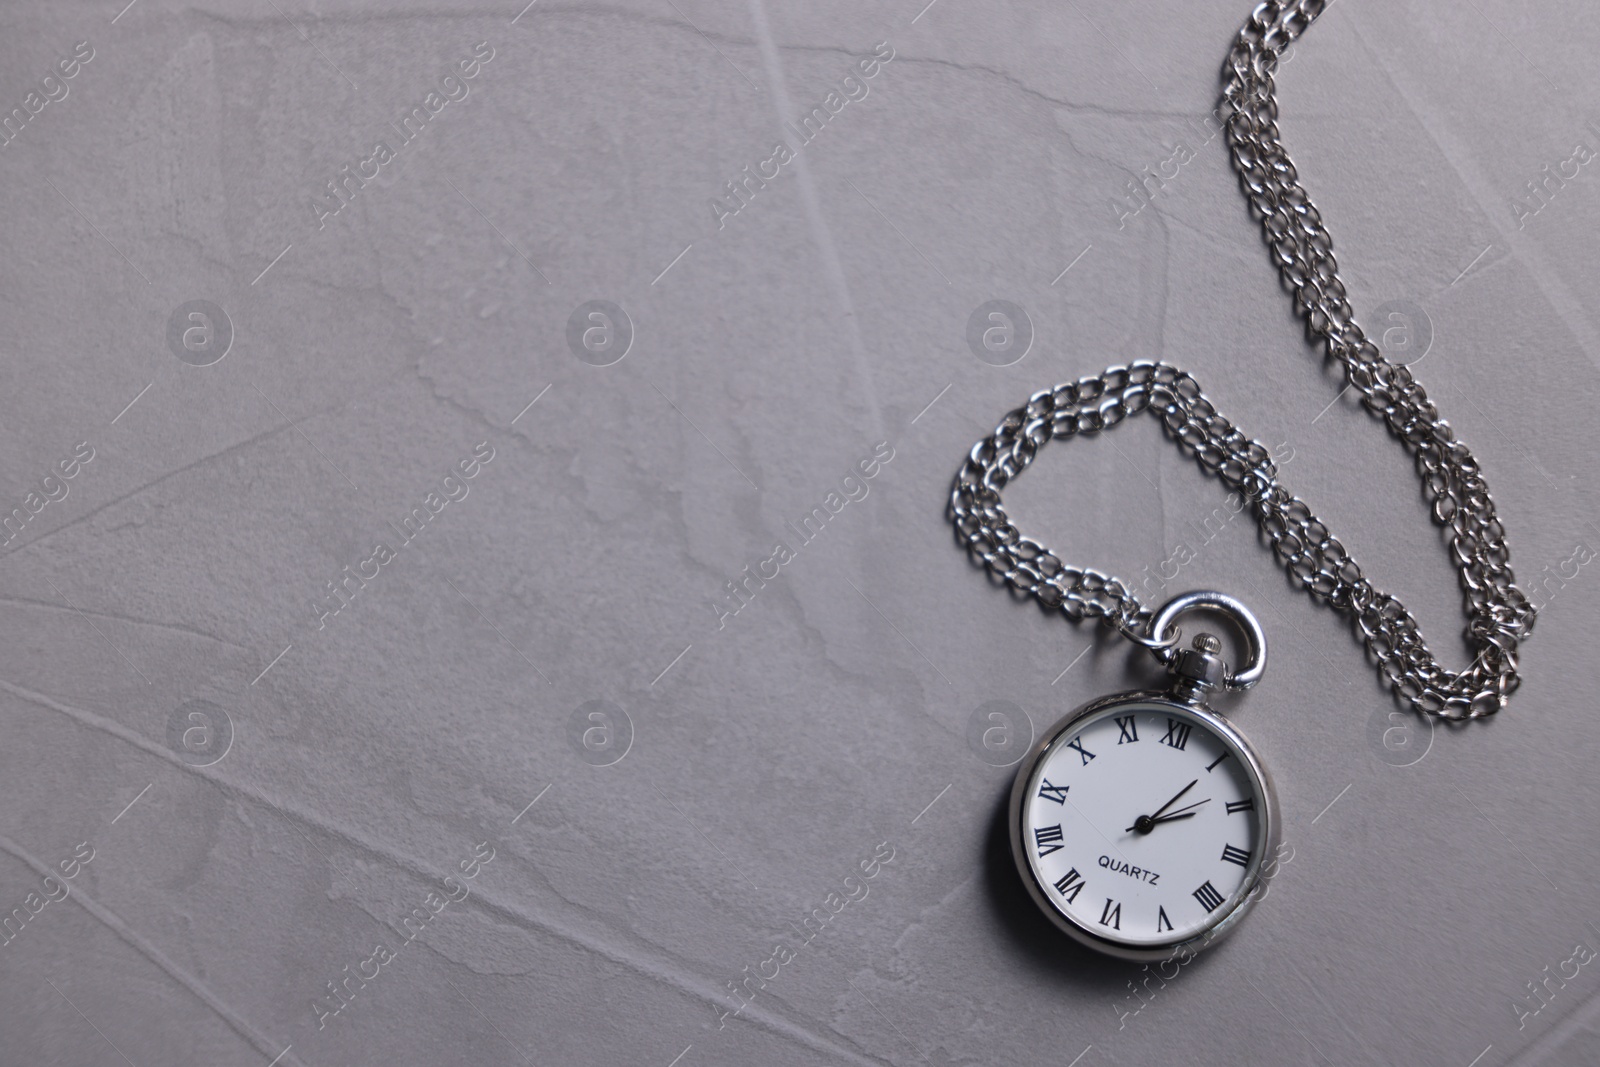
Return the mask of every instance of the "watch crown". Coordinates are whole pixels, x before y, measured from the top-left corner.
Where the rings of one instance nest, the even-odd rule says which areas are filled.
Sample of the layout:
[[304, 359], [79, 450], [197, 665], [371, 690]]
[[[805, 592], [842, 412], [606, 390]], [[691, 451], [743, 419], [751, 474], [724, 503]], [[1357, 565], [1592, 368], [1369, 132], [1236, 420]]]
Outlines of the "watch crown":
[[1167, 665], [1168, 672], [1175, 677], [1179, 694], [1185, 699], [1196, 700], [1206, 691], [1223, 686], [1227, 679], [1227, 668], [1219, 654], [1222, 649], [1222, 642], [1213, 634], [1203, 632], [1196, 635], [1191, 644], [1191, 648], [1178, 652]]

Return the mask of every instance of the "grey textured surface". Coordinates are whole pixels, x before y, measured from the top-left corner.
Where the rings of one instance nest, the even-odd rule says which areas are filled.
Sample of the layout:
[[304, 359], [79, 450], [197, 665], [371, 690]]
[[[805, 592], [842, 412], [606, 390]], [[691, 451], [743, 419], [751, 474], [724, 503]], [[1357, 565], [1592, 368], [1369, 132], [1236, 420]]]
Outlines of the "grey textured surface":
[[[80, 40], [94, 52], [0, 151], [6, 255], [0, 266], [0, 511], [39, 509], [0, 550], [0, 906], [28, 918], [0, 947], [0, 1063], [928, 1064], [1593, 1063], [1600, 1054], [1600, 972], [1574, 946], [1600, 949], [1592, 651], [1600, 578], [1595, 508], [1597, 178], [1585, 166], [1532, 215], [1525, 186], [1597, 140], [1599, 27], [1581, 4], [1339, 2], [1302, 42], [1280, 77], [1285, 137], [1332, 229], [1359, 315], [1396, 300], [1422, 308], [1434, 340], [1416, 372], [1480, 458], [1509, 528], [1519, 576], [1546, 602], [1511, 709], [1492, 722], [1432, 735], [1394, 709], [1343, 623], [1289, 586], [1243, 521], [1196, 545], [1222, 494], [1146, 420], [1050, 452], [1007, 496], [1016, 517], [1067, 557], [1139, 579], [1187, 542], [1196, 554], [1173, 584], [1230, 590], [1256, 606], [1276, 643], [1265, 683], [1233, 711], [1276, 771], [1293, 858], [1238, 936], [1167, 981], [1082, 955], [1028, 911], [997, 825], [1012, 771], [983, 762], [966, 740], [976, 708], [1012, 700], [1040, 730], [1075, 704], [1151, 677], [1127, 645], [1008, 600], [956, 550], [943, 511], [950, 477], [970, 443], [1033, 390], [1138, 357], [1185, 365], [1247, 433], [1291, 450], [1284, 474], [1455, 665], [1464, 660], [1453, 577], [1404, 455], [1306, 347], [1217, 139], [1198, 132], [1247, 4], [1209, 0], [1098, 4], [673, 2], [387, 5], [318, 1], [71, 3], [10, 4], [0, 16], [0, 105], [17, 108]], [[882, 41], [894, 55], [739, 214], [720, 220], [709, 204]], [[1026, 308], [1037, 336], [1024, 359], [996, 368], [967, 349], [967, 316], [993, 298]], [[626, 357], [603, 368], [568, 349], [567, 318], [591, 299], [620, 304], [635, 328]], [[194, 299], [224, 308], [234, 339], [220, 363], [168, 348], [168, 317]], [[494, 54], [408, 144], [393, 126], [482, 41]], [[381, 140], [395, 155], [330, 218], [310, 205]], [[781, 540], [795, 555], [731, 618], [714, 605]], [[1143, 167], [1172, 169], [1180, 141], [1193, 155], [1136, 216], [1116, 204]], [[336, 615], [327, 588], [383, 543], [395, 554]], [[785, 529], [837, 491], [856, 495], [804, 546]], [[795, 926], [833, 894], [855, 897], [807, 944]], [[437, 513], [408, 545], [395, 528], [433, 493]], [[894, 454], [869, 482], [844, 480], [880, 441]], [[327, 984], [377, 969], [336, 1016]], [[83, 441], [94, 451], [71, 480], [42, 481]], [[484, 441], [494, 455], [470, 480], [446, 477]], [[778, 969], [744, 1008], [729, 985]], [[401, 919], [416, 906], [431, 916], [408, 943]]]

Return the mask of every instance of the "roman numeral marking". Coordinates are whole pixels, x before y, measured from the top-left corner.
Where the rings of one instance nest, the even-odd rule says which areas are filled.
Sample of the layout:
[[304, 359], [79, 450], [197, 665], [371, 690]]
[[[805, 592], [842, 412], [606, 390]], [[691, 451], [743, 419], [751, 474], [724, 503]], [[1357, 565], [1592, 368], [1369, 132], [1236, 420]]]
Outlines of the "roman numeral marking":
[[1224, 902], [1223, 897], [1208, 880], [1192, 894], [1208, 913], [1212, 912]]
[[1114, 720], [1120, 731], [1118, 742], [1119, 746], [1126, 742], [1136, 742], [1138, 738], [1135, 717], [1131, 715], [1125, 717], [1118, 717]]
[[1174, 929], [1163, 907], [1158, 907], [1158, 933], [1164, 930], [1169, 931]]
[[1253, 798], [1248, 798], [1244, 800], [1236, 802], [1231, 802], [1226, 804], [1226, 812], [1230, 814], [1254, 810], [1254, 805]]
[[1086, 884], [1081, 875], [1073, 868], [1065, 875], [1054, 883], [1055, 888], [1064, 896], [1069, 904], [1073, 903]]
[[1205, 768], [1209, 773], [1216, 766], [1229, 757], [1231, 753], [1224, 751], [1220, 756]]
[[1162, 742], [1178, 750], [1184, 750], [1191, 731], [1190, 725], [1168, 717], [1166, 734], [1162, 737]]
[[1062, 848], [1063, 834], [1062, 827], [1058, 824], [1050, 827], [1035, 829], [1036, 842], [1040, 859]]
[[1221, 859], [1242, 866], [1247, 866], [1252, 855], [1249, 851], [1240, 849], [1231, 845], [1226, 845], [1222, 853]]
[[1069, 786], [1056, 786], [1049, 783], [1047, 779], [1043, 779], [1040, 791], [1039, 797], [1054, 801], [1059, 805], [1064, 803]]
[[1087, 752], [1082, 745], [1080, 736], [1069, 741], [1067, 747], [1076, 750], [1080, 754], [1082, 765], [1085, 765], [1095, 757], [1095, 753]]
[[1108, 897], [1100, 920], [1101, 924], [1120, 930], [1120, 919], [1121, 907], [1119, 902], [1113, 908], [1113, 901]]

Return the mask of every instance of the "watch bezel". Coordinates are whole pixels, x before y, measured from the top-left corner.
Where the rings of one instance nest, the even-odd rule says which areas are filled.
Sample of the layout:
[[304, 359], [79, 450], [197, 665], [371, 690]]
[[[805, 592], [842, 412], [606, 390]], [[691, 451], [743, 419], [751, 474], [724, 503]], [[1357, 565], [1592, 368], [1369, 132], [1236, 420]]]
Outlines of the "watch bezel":
[[[1011, 793], [1009, 818], [1012, 853], [1020, 877], [1037, 907], [1060, 929], [1082, 945], [1116, 958], [1134, 961], [1164, 960], [1184, 952], [1197, 952], [1229, 935], [1260, 898], [1272, 872], [1267, 859], [1276, 853], [1280, 831], [1278, 802], [1272, 778], [1249, 740], [1232, 723], [1204, 703], [1180, 701], [1167, 691], [1131, 691], [1095, 699], [1075, 709], [1050, 728], [1033, 746], [1020, 765]], [[1072, 727], [1111, 708], [1133, 704], [1158, 706], [1196, 719], [1231, 747], [1255, 782], [1263, 799], [1258, 837], [1262, 844], [1247, 869], [1243, 883], [1199, 933], [1165, 942], [1133, 944], [1102, 936], [1057, 908], [1045, 893], [1042, 877], [1034, 870], [1026, 839], [1027, 828], [1023, 824], [1023, 806], [1038, 768], [1055, 749], [1077, 733]]]

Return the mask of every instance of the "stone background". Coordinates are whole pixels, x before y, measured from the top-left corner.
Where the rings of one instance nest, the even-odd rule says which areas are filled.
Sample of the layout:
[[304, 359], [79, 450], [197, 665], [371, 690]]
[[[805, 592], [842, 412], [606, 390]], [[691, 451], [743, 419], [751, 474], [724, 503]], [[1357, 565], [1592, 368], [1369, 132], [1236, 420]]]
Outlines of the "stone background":
[[[1196, 554], [1168, 588], [1219, 587], [1252, 603], [1275, 642], [1265, 683], [1233, 711], [1276, 772], [1293, 858], [1242, 931], [1140, 1002], [1137, 967], [1085, 957], [1029, 911], [997, 821], [1016, 757], [969, 745], [969, 724], [994, 700], [1015, 707], [1013, 750], [1080, 701], [1151, 680], [1150, 661], [1091, 626], [1073, 627], [1002, 595], [956, 550], [944, 512], [950, 478], [970, 445], [1032, 391], [1131, 359], [1164, 358], [1192, 370], [1225, 413], [1285, 455], [1284, 481], [1313, 504], [1377, 583], [1404, 599], [1448, 664], [1465, 663], [1455, 580], [1404, 453], [1319, 364], [1276, 278], [1218, 139], [1201, 125], [1248, 4], [1206, 0], [1038, 4], [728, 0], [379, 4], [364, 0], [61, 0], [0, 11], [0, 111], [23, 106], [80, 40], [94, 53], [1, 151], [0, 512], [30, 515], [0, 551], [0, 913], [68, 885], [0, 947], [3, 1064], [1019, 1064], [1591, 1064], [1600, 1059], [1600, 968], [1572, 963], [1577, 942], [1600, 949], [1592, 644], [1600, 588], [1595, 471], [1597, 183], [1574, 149], [1600, 145], [1600, 27], [1580, 3], [1339, 1], [1300, 43], [1280, 74], [1284, 136], [1334, 235], [1358, 313], [1417, 373], [1484, 465], [1526, 585], [1545, 603], [1512, 707], [1493, 722], [1437, 732], [1397, 711], [1343, 621], [1290, 586], [1245, 521], [1199, 538], [1224, 496], [1145, 419], [1051, 453], [1007, 495], [1014, 516], [1065, 557], [1143, 581], [1186, 543]], [[721, 221], [709, 204], [882, 41], [894, 58], [746, 207]], [[881, 442], [894, 458], [734, 616], [715, 605]], [[876, 849], [893, 859], [735, 1018], [731, 991]], [[965, 340], [969, 316], [990, 299], [1024, 308], [1034, 336], [1023, 358], [981, 360]], [[440, 510], [336, 615], [328, 591], [433, 494]], [[632, 337], [613, 358], [568, 343], [568, 318], [596, 299], [622, 308]], [[406, 144], [394, 126], [482, 41], [494, 57]], [[333, 214], [312, 204], [382, 140], [394, 155]], [[313, 1007], [382, 944], [399, 950], [335, 1017]], [[449, 877], [468, 890], [405, 945], [394, 930]], [[1546, 168], [1578, 172], [1533, 213], [1526, 186]], [[1169, 175], [1142, 211], [1125, 195], [1145, 168]], [[469, 481], [444, 479], [483, 442], [494, 457]], [[69, 480], [44, 481], [83, 442], [94, 454]]]

